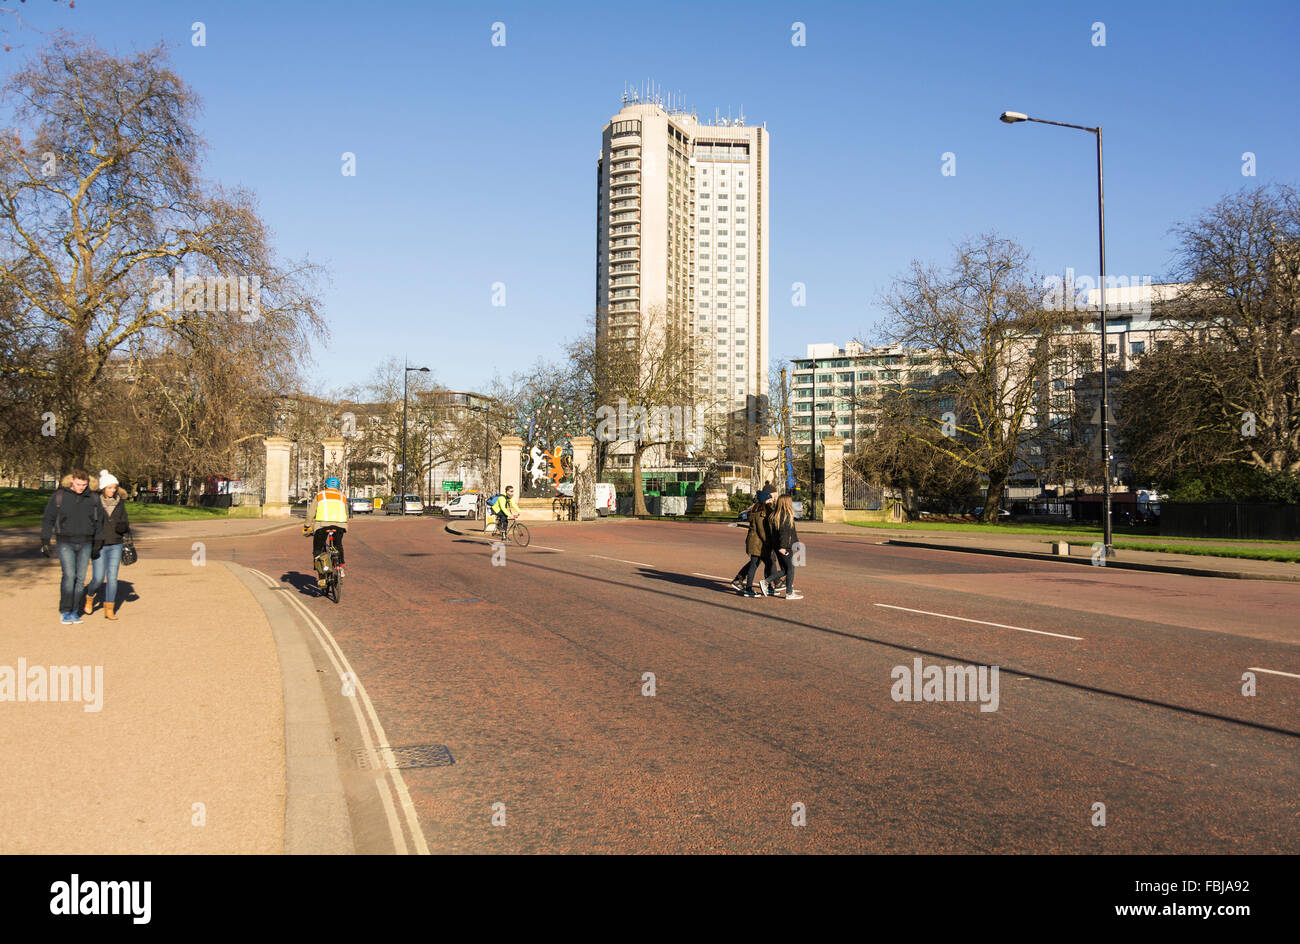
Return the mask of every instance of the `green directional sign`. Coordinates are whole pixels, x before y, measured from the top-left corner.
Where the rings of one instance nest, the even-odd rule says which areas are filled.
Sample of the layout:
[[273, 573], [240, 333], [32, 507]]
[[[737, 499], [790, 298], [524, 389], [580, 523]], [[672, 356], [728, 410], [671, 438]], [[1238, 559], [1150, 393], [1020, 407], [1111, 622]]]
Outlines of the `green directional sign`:
[[448, 481], [444, 480], [442, 486], [444, 491], [463, 491], [463, 481]]

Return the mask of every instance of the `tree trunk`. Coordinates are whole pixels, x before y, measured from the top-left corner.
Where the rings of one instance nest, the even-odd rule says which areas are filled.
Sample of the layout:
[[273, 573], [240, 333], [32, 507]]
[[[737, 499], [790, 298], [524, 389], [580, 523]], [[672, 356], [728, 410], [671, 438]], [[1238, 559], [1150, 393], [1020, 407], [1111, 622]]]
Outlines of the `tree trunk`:
[[1009, 475], [1009, 469], [994, 469], [989, 472], [989, 484], [981, 518], [981, 522], [988, 523], [996, 523], [1002, 500], [1002, 492]]
[[633, 502], [633, 515], [648, 515], [643, 488], [642, 457], [646, 447], [639, 446], [634, 450], [632, 476]]

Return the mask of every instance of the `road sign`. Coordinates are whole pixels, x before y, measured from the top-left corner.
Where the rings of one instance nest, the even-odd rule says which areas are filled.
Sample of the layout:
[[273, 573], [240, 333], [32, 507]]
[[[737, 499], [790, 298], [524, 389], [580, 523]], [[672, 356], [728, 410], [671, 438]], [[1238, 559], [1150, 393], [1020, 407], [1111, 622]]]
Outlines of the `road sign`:
[[463, 491], [463, 481], [452, 481], [444, 480], [442, 486], [444, 491]]

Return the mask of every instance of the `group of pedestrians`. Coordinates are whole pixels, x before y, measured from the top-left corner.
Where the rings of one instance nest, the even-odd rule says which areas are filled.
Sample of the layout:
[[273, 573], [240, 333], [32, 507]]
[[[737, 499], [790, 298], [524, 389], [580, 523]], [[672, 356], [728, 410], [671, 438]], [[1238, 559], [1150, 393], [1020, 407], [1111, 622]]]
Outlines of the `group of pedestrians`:
[[[123, 493], [117, 478], [104, 469], [95, 478], [79, 467], [64, 478], [47, 503], [43, 516], [41, 532], [41, 554], [57, 553], [62, 572], [59, 609], [61, 624], [82, 623], [81, 614], [92, 615], [96, 597], [101, 587], [104, 591], [104, 615], [109, 620], [117, 620], [116, 605], [119, 566], [123, 562], [124, 540], [129, 539], [130, 526]], [[88, 567], [92, 570], [90, 583], [85, 580]]]
[[[765, 483], [747, 512], [748, 530], [746, 537], [746, 549], [749, 559], [730, 584], [745, 597], [775, 596], [783, 589], [787, 600], [801, 600], [803, 595], [795, 589], [793, 565], [798, 538], [795, 526], [793, 499], [789, 494], [774, 496], [771, 485]], [[759, 591], [755, 593], [754, 580], [760, 561], [765, 569], [763, 577], [759, 582]], [[779, 569], [779, 575], [773, 576], [774, 569]]]

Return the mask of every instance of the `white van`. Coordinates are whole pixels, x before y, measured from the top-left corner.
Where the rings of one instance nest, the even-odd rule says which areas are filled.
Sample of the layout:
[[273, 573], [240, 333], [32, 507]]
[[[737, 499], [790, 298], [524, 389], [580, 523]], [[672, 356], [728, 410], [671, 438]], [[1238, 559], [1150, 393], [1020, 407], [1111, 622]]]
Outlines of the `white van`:
[[442, 515], [447, 518], [474, 517], [478, 512], [479, 493], [464, 493], [442, 506]]
[[[613, 483], [595, 482], [595, 506], [597, 514], [601, 517], [616, 513], [616, 497]], [[556, 487], [559, 494], [572, 499], [574, 492], [574, 482], [565, 482]]]

